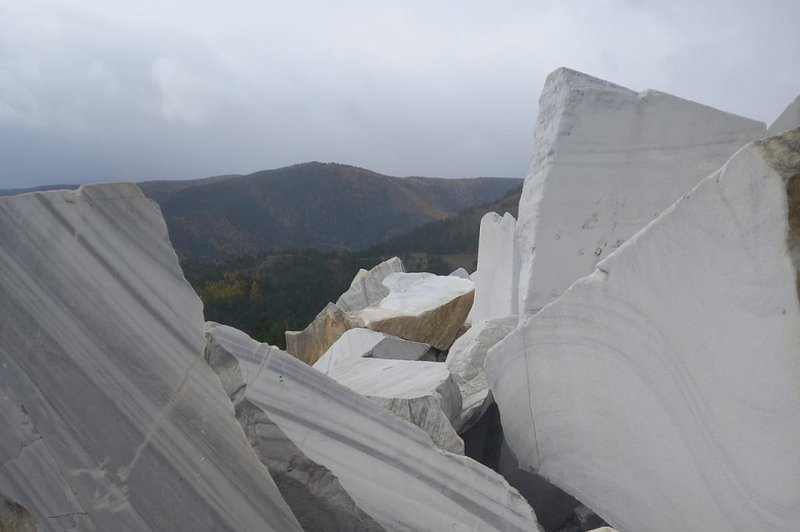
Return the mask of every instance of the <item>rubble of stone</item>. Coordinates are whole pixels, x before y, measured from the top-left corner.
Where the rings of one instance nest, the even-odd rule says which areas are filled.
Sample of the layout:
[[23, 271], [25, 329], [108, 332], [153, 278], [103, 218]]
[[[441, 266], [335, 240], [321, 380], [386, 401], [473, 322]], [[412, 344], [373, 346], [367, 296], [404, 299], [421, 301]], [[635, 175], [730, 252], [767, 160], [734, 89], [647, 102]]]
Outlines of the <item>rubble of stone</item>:
[[39, 530], [192, 530], [203, 531], [302, 530], [245, 437], [219, 380], [204, 361], [202, 303], [183, 276], [158, 207], [131, 184], [85, 186], [76, 191], [57, 191], [0, 198], [0, 391], [0, 494], [34, 515]]

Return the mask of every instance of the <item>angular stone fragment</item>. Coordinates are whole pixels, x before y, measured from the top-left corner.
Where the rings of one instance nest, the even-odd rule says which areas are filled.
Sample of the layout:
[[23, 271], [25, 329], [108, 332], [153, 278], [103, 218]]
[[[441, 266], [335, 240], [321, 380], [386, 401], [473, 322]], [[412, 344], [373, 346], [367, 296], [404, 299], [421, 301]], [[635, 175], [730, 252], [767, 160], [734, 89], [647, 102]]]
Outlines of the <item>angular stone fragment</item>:
[[472, 530], [537, 531], [538, 527], [532, 508], [500, 476], [473, 460], [437, 449], [425, 432], [288, 355], [273, 352], [263, 361], [259, 375], [248, 387], [248, 398], [265, 411], [268, 415], [308, 458], [329, 468], [358, 505], [388, 530], [440, 531], [445, 530]]
[[462, 406], [460, 414], [454, 424], [455, 429], [459, 432], [467, 429], [479, 420], [493, 401], [489, 389], [484, 368], [484, 362], [487, 351], [511, 332], [517, 324], [518, 320], [517, 316], [508, 316], [503, 318], [482, 321], [477, 323], [463, 335], [456, 340], [449, 351], [446, 361], [447, 368], [455, 379], [460, 391]]
[[478, 265], [474, 275], [475, 289], [475, 300], [471, 314], [471, 320], [474, 325], [484, 320], [518, 314], [519, 289], [518, 288], [520, 259], [515, 237], [516, 220], [509, 212], [502, 216], [491, 212], [483, 216], [480, 226]]
[[523, 467], [533, 468], [577, 497], [619, 530], [795, 530], [800, 498], [800, 408], [797, 372], [800, 349], [800, 306], [797, 289], [800, 254], [800, 128], [781, 135], [751, 143], [600, 264], [592, 274], [576, 282], [560, 299], [541, 310], [491, 350], [486, 360], [487, 376], [500, 409], [506, 439]]
[[204, 531], [300, 530], [299, 525], [234, 419], [233, 409], [216, 376], [203, 361], [202, 303], [182, 275], [158, 207], [131, 184], [87, 185], [76, 191], [59, 191], [0, 198], [0, 443], [0, 493], [34, 514], [41, 530], [181, 530]]
[[800, 126], [800, 96], [798, 96], [769, 127], [766, 136], [772, 136]]
[[303, 331], [286, 331], [285, 335], [287, 347], [287, 352], [310, 365], [314, 364], [345, 332], [359, 325], [358, 321], [345, 312], [335, 304], [329, 303]]
[[336, 303], [339, 308], [349, 313], [355, 313], [379, 302], [388, 294], [388, 289], [381, 283], [389, 274], [405, 271], [401, 260], [396, 256], [377, 265], [368, 271], [361, 269], [354, 278], [348, 290], [340, 296]]
[[535, 137], [533, 163], [524, 184], [517, 226], [518, 243], [522, 260], [519, 283], [520, 295], [519, 314], [531, 315], [558, 297], [577, 279], [590, 273], [595, 265], [710, 173], [718, 168], [742, 145], [763, 136], [764, 124], [651, 90], [639, 93], [562, 67], [548, 76], [540, 101]]
[[326, 374], [339, 364], [361, 358], [371, 358], [409, 360], [419, 360], [431, 349], [428, 344], [408, 341], [382, 333], [363, 328], [355, 328], [347, 331], [313, 364], [314, 368]]
[[329, 372], [328, 376], [358, 393], [382, 405], [403, 419], [419, 427], [430, 435], [436, 447], [458, 454], [464, 454], [464, 443], [457, 434], [453, 426], [459, 419], [461, 412], [461, 396], [458, 386], [443, 363], [400, 360], [386, 360], [362, 358], [338, 365]]
[[329, 531], [380, 531], [384, 529], [359, 509], [331, 472], [326, 468], [308, 459], [267, 416], [261, 409], [253, 404], [247, 397], [248, 384], [258, 376], [259, 366], [272, 351], [278, 349], [256, 341], [237, 329], [207, 321], [206, 326], [206, 359], [217, 374], [234, 404], [237, 418], [260, 459], [268, 468], [284, 498], [291, 508], [304, 530]]
[[408, 340], [424, 343], [441, 350], [449, 349], [465, 321], [473, 302], [474, 286], [471, 280], [447, 276], [439, 276], [428, 273], [395, 273], [389, 275], [383, 282], [389, 293], [377, 306], [365, 309], [361, 314], [361, 319], [366, 327]]

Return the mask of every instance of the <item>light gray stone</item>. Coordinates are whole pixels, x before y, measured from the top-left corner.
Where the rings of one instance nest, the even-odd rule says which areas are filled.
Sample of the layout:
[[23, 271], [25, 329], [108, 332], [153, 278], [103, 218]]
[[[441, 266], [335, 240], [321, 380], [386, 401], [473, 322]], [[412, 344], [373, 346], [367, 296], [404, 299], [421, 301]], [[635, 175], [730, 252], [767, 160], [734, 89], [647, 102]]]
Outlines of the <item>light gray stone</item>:
[[333, 303], [329, 303], [303, 331], [285, 331], [287, 352], [312, 366], [347, 330], [360, 326], [360, 322]]
[[795, 128], [800, 127], [800, 96], [798, 96], [781, 114], [769, 127], [765, 136], [772, 136]]
[[381, 283], [389, 274], [405, 271], [401, 260], [396, 256], [377, 265], [368, 271], [361, 269], [354, 278], [348, 290], [340, 296], [336, 303], [339, 308], [348, 313], [356, 313], [379, 302], [388, 295], [388, 289]]
[[371, 358], [409, 360], [418, 360], [427, 354], [430, 349], [428, 344], [413, 342], [382, 333], [363, 328], [355, 328], [347, 331], [327, 350], [312, 367], [326, 374], [339, 364], [361, 358]]
[[268, 468], [284, 498], [291, 508], [304, 530], [327, 531], [383, 531], [382, 527], [359, 509], [331, 472], [326, 468], [308, 459], [267, 416], [261, 409], [253, 404], [247, 397], [247, 386], [258, 374], [259, 366], [271, 352], [279, 350], [267, 344], [257, 342], [244, 333], [232, 327], [206, 322], [206, 359], [220, 378], [235, 407], [236, 416], [260, 459]]
[[652, 90], [639, 93], [562, 67], [549, 75], [540, 99], [532, 165], [524, 184], [517, 223], [517, 237], [521, 260], [519, 313], [528, 316], [559, 297], [577, 279], [591, 273], [596, 264], [647, 224], [705, 177], [718, 168], [738, 149], [748, 142], [763, 137], [764, 124]]
[[482, 217], [480, 227], [477, 270], [474, 275], [475, 291], [475, 300], [470, 316], [471, 323], [475, 324], [484, 320], [518, 314], [520, 257], [516, 242], [516, 221], [510, 213], [501, 216], [491, 211]]
[[439, 448], [458, 454], [464, 454], [464, 444], [452, 426], [459, 421], [461, 410], [461, 396], [458, 386], [443, 363], [361, 358], [337, 365], [327, 375], [358, 393], [375, 401], [405, 420], [419, 427], [430, 435], [433, 441]]
[[59, 191], [0, 198], [0, 426], [0, 493], [34, 514], [41, 530], [220, 531], [301, 530], [235, 419], [233, 409], [217, 377], [204, 362], [202, 303], [182, 275], [158, 207], [131, 184], [87, 185], [76, 191]]
[[534, 469], [578, 498], [616, 529], [641, 531], [796, 530], [800, 495], [800, 412], [797, 369], [800, 351], [800, 303], [797, 298], [800, 262], [800, 128], [748, 145], [600, 264], [592, 274], [576, 282], [561, 298], [544, 308], [489, 351], [486, 361], [487, 377], [500, 410], [506, 439], [522, 467]]

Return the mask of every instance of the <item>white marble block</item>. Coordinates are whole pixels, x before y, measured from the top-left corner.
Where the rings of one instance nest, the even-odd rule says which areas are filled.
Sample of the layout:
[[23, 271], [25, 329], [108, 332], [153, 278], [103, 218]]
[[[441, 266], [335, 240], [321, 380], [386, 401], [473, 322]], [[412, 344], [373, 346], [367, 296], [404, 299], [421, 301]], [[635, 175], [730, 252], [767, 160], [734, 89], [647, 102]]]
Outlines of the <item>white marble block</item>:
[[422, 343], [413, 342], [382, 333], [363, 328], [355, 328], [347, 331], [313, 364], [314, 368], [326, 374], [338, 365], [344, 362], [349, 362], [359, 358], [371, 358], [409, 360], [420, 360], [430, 349], [430, 345]]
[[377, 265], [368, 271], [361, 269], [354, 278], [348, 290], [336, 300], [336, 305], [346, 312], [355, 313], [375, 304], [388, 295], [388, 289], [381, 283], [389, 274], [405, 271], [401, 260], [396, 256]]
[[516, 220], [509, 212], [501, 216], [491, 211], [483, 216], [480, 225], [479, 243], [477, 269], [473, 277], [475, 284], [474, 304], [471, 313], [471, 323], [476, 324], [483, 320], [518, 314], [520, 258], [515, 238]]
[[796, 530], [800, 496], [800, 305], [797, 300], [800, 250], [800, 128], [781, 135], [749, 144], [609, 257], [599, 263], [593, 273], [572, 285], [563, 296], [530, 318], [490, 351], [486, 361], [489, 384], [499, 405], [506, 439], [522, 466], [535, 470], [578, 498], [615, 528], [626, 531]]
[[204, 361], [202, 303], [183, 276], [158, 207], [133, 184], [87, 185], [76, 191], [58, 191], [0, 198], [0, 487], [0, 494], [23, 506], [35, 516], [40, 530], [121, 531], [298, 531], [302, 530], [244, 435], [220, 381]]
[[577, 279], [590, 273], [599, 262], [720, 165], [745, 143], [763, 137], [764, 124], [653, 90], [637, 92], [562, 67], [549, 75], [540, 99], [532, 165], [525, 181], [519, 208], [517, 239], [521, 258], [519, 313], [529, 316], [557, 298]]

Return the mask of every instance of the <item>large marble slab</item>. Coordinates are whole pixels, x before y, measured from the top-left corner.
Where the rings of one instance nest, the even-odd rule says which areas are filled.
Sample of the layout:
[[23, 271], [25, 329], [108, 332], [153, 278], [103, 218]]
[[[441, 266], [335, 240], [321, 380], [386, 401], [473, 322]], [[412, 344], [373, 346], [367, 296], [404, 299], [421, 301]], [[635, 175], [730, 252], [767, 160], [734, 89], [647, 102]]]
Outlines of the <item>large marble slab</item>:
[[0, 427], [0, 494], [34, 514], [40, 530], [213, 531], [300, 530], [299, 525], [245, 437], [219, 380], [203, 360], [202, 303], [182, 275], [158, 207], [131, 184], [89, 185], [74, 191], [58, 191], [0, 198]]
[[438, 449], [424, 431], [404, 421], [385, 409], [288, 355], [272, 352], [259, 366], [259, 375], [248, 387], [247, 394], [309, 459], [330, 469], [358, 505], [388, 530], [439, 531], [445, 530], [506, 531], [538, 531], [533, 510], [502, 477], [474, 460]]
[[638, 92], [561, 67], [549, 75], [541, 96], [536, 126], [533, 161], [522, 192], [517, 225], [517, 237], [521, 260], [519, 313], [529, 316], [557, 298], [577, 279], [589, 274], [599, 262], [724, 162], [745, 143], [763, 137], [764, 124], [653, 90]]
[[260, 459], [268, 468], [281, 493], [304, 529], [322, 532], [359, 531], [379, 532], [384, 529], [357, 506], [338, 481], [335, 475], [323, 466], [312, 461], [269, 419], [265, 412], [248, 399], [247, 387], [258, 375], [260, 365], [270, 353], [279, 349], [256, 341], [240, 330], [208, 321], [205, 328], [206, 340], [205, 358], [219, 377], [235, 408], [236, 416]]
[[314, 368], [326, 374], [341, 363], [352, 361], [359, 358], [371, 358], [409, 360], [419, 360], [429, 352], [430, 345], [401, 339], [390, 335], [363, 328], [355, 328], [347, 331], [313, 364]]
[[522, 466], [536, 470], [586, 504], [617, 529], [643, 531], [796, 530], [800, 495], [800, 398], [798, 375], [800, 351], [800, 305], [798, 301], [798, 271], [800, 260], [800, 128], [747, 146], [599, 265], [491, 350], [485, 361], [489, 383], [500, 409], [506, 439]]
[[328, 303], [309, 325], [301, 331], [285, 331], [287, 352], [310, 365], [314, 364], [345, 332], [361, 324], [358, 320], [333, 303]]
[[474, 303], [470, 316], [473, 325], [484, 320], [497, 318], [518, 314], [520, 257], [516, 242], [516, 220], [509, 212], [501, 216], [493, 211], [483, 216], [480, 225], [477, 269], [473, 277], [475, 285]]
[[472, 306], [474, 295], [474, 285], [471, 280], [453, 276], [440, 276], [429, 273], [394, 273], [387, 276], [383, 283], [390, 293], [377, 305], [361, 311], [360, 318], [365, 327], [408, 340], [429, 344], [440, 350], [447, 350], [451, 346], [468, 315]]
[[462, 410], [462, 400], [458, 385], [444, 364], [436, 362], [359, 358], [336, 366], [327, 373], [332, 379], [354, 391], [380, 404], [401, 418], [419, 427], [429, 434], [437, 447], [458, 454], [464, 454], [464, 444], [453, 426], [459, 422]]

